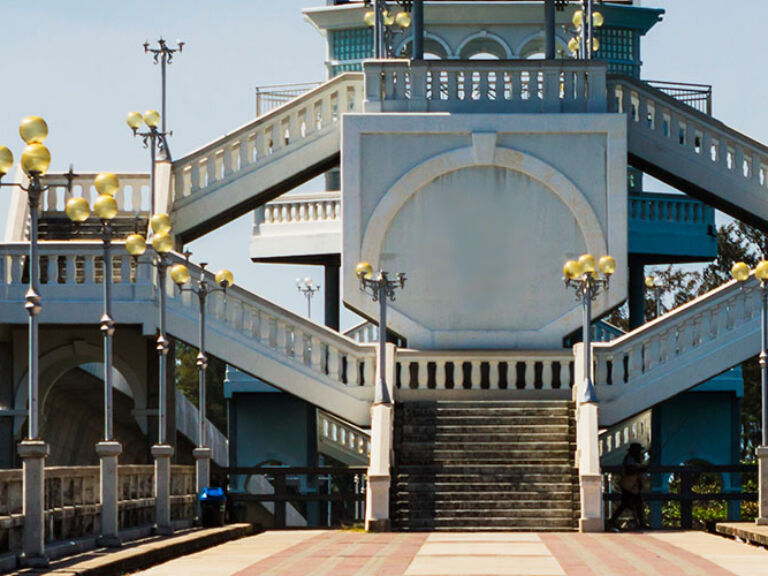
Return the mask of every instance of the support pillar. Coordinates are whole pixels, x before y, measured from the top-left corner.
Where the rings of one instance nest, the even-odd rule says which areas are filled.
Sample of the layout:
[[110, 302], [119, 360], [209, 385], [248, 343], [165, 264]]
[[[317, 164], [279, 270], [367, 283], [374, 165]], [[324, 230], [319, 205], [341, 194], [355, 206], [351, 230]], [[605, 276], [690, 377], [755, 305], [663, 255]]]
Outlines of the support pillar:
[[372, 532], [387, 532], [390, 528], [389, 509], [390, 505], [389, 501], [391, 478], [391, 461], [393, 438], [393, 418], [394, 414], [393, 405], [381, 403], [372, 406], [371, 413], [371, 447], [370, 460], [367, 476], [365, 530]]
[[324, 297], [325, 319], [325, 325], [334, 330], [338, 331], [340, 326], [340, 263], [335, 262], [324, 264], [324, 274], [325, 290]]
[[193, 450], [193, 456], [196, 462], [196, 491], [198, 496], [204, 488], [210, 486], [210, 474], [212, 454], [212, 449], [208, 447], [198, 447]]
[[644, 264], [643, 260], [636, 256], [629, 255], [629, 326], [631, 331], [645, 323], [645, 311], [644, 307], [645, 303]]
[[169, 535], [173, 533], [173, 528], [171, 522], [171, 508], [170, 495], [171, 473], [171, 459], [174, 454], [174, 450], [171, 445], [152, 445], [151, 452], [155, 460], [154, 479], [155, 510], [156, 514], [155, 521], [155, 533], [162, 535]]
[[759, 500], [758, 517], [756, 520], [756, 525], [768, 526], [768, 446], [759, 446], [756, 450], [758, 461], [759, 470], [758, 474], [759, 488]]
[[424, 9], [423, 0], [414, 0], [412, 8], [412, 28], [413, 32], [412, 51], [412, 60], [419, 61], [424, 59]]
[[119, 535], [119, 519], [118, 502], [119, 498], [118, 479], [118, 458], [122, 451], [122, 445], [115, 441], [104, 441], [96, 444], [96, 452], [100, 459], [100, 490], [101, 512], [101, 533], [98, 539], [99, 546], [118, 547], [122, 545], [122, 541]]
[[23, 462], [23, 512], [24, 516], [23, 533], [23, 550], [21, 561], [23, 565], [31, 567], [47, 567], [49, 562], [45, 552], [45, 533], [44, 466], [45, 460], [49, 454], [49, 446], [42, 440], [24, 440], [18, 444], [18, 453]]
[[545, 57], [548, 60], [554, 60], [556, 55], [555, 36], [555, 0], [545, 0], [545, 34], [546, 38]]

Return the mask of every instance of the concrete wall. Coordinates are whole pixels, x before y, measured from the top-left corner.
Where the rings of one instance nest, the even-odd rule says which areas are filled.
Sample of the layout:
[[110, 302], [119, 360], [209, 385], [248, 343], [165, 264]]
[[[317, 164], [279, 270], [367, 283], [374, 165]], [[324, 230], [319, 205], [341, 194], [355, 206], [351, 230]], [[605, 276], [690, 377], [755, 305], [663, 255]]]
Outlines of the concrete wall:
[[572, 294], [562, 286], [562, 263], [588, 250], [597, 256], [610, 252], [619, 264], [610, 291], [596, 302], [596, 316], [626, 299], [627, 233], [626, 150], [625, 119], [616, 115], [466, 115], [368, 114], [343, 117], [343, 271], [345, 304], [375, 319], [378, 306], [360, 291], [353, 270], [358, 261], [365, 260], [392, 273], [407, 272], [408, 285], [391, 308], [390, 328], [407, 338], [410, 346], [429, 348], [558, 348], [564, 335], [580, 326], [580, 310]]

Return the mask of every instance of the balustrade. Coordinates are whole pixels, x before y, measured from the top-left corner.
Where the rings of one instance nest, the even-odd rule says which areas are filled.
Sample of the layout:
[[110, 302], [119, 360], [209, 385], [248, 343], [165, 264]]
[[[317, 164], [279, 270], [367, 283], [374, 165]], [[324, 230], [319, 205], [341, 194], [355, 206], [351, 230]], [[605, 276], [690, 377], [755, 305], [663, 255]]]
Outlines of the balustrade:
[[341, 222], [341, 192], [321, 192], [321, 193], [284, 196], [257, 209], [255, 219], [256, 228], [253, 233], [258, 233], [265, 226], [272, 226], [284, 224], [303, 224], [323, 222]]
[[294, 149], [315, 136], [332, 130], [343, 112], [360, 111], [362, 103], [362, 87], [359, 74], [344, 74], [302, 95], [206, 146], [173, 163], [174, 183], [174, 203], [198, 194], [206, 189], [248, 173], [270, 161], [272, 157], [285, 150]]
[[573, 384], [573, 356], [567, 351], [534, 351], [530, 352], [506, 351], [430, 351], [398, 350], [396, 357], [396, 387], [401, 389], [430, 390], [535, 390], [569, 389]]
[[317, 435], [320, 445], [329, 445], [340, 452], [357, 460], [367, 460], [370, 454], [370, 434], [365, 431], [342, 420], [320, 409], [317, 415]]
[[366, 112], [422, 111], [427, 112], [447, 111], [506, 112], [604, 112], [606, 108], [606, 80], [607, 68], [604, 63], [579, 61], [464, 61], [446, 60], [415, 62], [404, 60], [364, 61], [366, 92]]
[[[46, 467], [45, 472], [46, 541], [57, 541], [98, 534], [100, 510], [99, 466], [80, 466], [76, 467]], [[119, 515], [121, 529], [151, 524], [154, 519], [154, 504], [153, 487], [154, 467], [150, 465], [119, 465], [118, 470]], [[0, 475], [0, 553], [20, 550], [23, 525], [23, 491], [21, 470], [1, 470]], [[196, 510], [195, 471], [193, 466], [174, 466], [171, 471], [172, 514], [174, 519], [193, 519]]]

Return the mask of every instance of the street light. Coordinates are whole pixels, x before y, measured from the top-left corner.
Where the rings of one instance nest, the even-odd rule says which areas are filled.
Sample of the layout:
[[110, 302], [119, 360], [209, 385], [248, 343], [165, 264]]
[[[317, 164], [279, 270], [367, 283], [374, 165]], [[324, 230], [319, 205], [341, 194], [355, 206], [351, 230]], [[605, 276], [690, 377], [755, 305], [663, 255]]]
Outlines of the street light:
[[572, 23], [575, 36], [570, 39], [568, 43], [568, 48], [571, 53], [578, 58], [585, 59], [592, 59], [592, 54], [600, 49], [600, 44], [598, 39], [594, 35], [594, 29], [602, 27], [604, 23], [604, 17], [600, 12], [594, 11], [593, 0], [582, 0], [582, 9], [575, 11], [572, 19]]
[[182, 53], [184, 42], [177, 40], [177, 44], [176, 48], [171, 48], [162, 37], [158, 41], [157, 47], [151, 47], [148, 41], [143, 44], [144, 52], [152, 54], [155, 64], [160, 64], [161, 68], [161, 100], [162, 126], [161, 130], [164, 134], [166, 130], [166, 66], [171, 64], [176, 53]]
[[[156, 531], [160, 534], [169, 534], [173, 532], [170, 520], [170, 460], [174, 452], [174, 448], [166, 443], [167, 404], [166, 400], [167, 378], [167, 357], [169, 345], [166, 335], [166, 281], [168, 269], [168, 253], [173, 249], [173, 240], [171, 236], [171, 223], [169, 215], [160, 213], [152, 215], [150, 223], [153, 234], [151, 243], [155, 256], [150, 263], [158, 271], [159, 324], [156, 347], [158, 354], [159, 383], [158, 388], [158, 442], [151, 449], [155, 464]], [[146, 240], [141, 234], [135, 233], [126, 238], [126, 251], [136, 259], [147, 250]]]
[[198, 444], [193, 453], [197, 463], [196, 486], [198, 494], [210, 484], [210, 460], [212, 456], [212, 449], [206, 446], [206, 373], [208, 362], [205, 345], [206, 303], [208, 295], [215, 292], [225, 292], [233, 283], [233, 274], [229, 270], [223, 269], [217, 272], [213, 279], [215, 284], [211, 284], [211, 280], [205, 269], [208, 263], [200, 263], [201, 271], [200, 276], [195, 286], [184, 287], [190, 280], [190, 274], [186, 265], [179, 263], [171, 267], [170, 276], [181, 292], [188, 291], [197, 295], [199, 302], [199, 352], [195, 362], [198, 368], [199, 396], [198, 423]]
[[[43, 144], [48, 134], [48, 126], [41, 117], [31, 116], [22, 119], [19, 130], [21, 138], [27, 145], [22, 153], [21, 166], [30, 181], [26, 186], [19, 183], [0, 183], [4, 187], [17, 187], [27, 193], [30, 221], [29, 236], [30, 240], [29, 257], [29, 287], [25, 296], [25, 308], [29, 316], [28, 375], [28, 437], [19, 444], [18, 453], [23, 460], [24, 510], [23, 548], [24, 562], [31, 566], [44, 566], [48, 564], [44, 542], [44, 461], [48, 454], [48, 445], [39, 438], [38, 373], [38, 316], [42, 308], [39, 292], [38, 223], [41, 194], [49, 188], [42, 185], [41, 178], [47, 171], [51, 160], [50, 152]], [[0, 145], [0, 180], [13, 166], [13, 155], [8, 148]]]
[[[93, 205], [93, 211], [99, 220], [103, 251], [103, 276], [104, 312], [100, 320], [100, 327], [104, 340], [104, 440], [96, 444], [96, 451], [100, 458], [101, 528], [100, 545], [118, 547], [123, 543], [119, 535], [117, 464], [122, 450], [121, 444], [114, 440], [113, 419], [113, 339], [115, 324], [112, 315], [112, 303], [111, 292], [113, 272], [112, 261], [112, 240], [113, 230], [112, 221], [118, 213], [118, 206], [114, 196], [119, 188], [119, 180], [113, 173], [99, 173], [93, 182], [99, 194]], [[87, 200], [82, 197], [73, 197], [67, 201], [65, 211], [69, 219], [76, 224], [84, 222], [89, 218], [91, 210]]]
[[[156, 172], [155, 168], [156, 158], [156, 150], [160, 150], [167, 159], [168, 154], [168, 150], [166, 138], [167, 133], [164, 128], [161, 130], [157, 129], [161, 119], [160, 114], [155, 110], [147, 110], [143, 115], [135, 111], [127, 113], [126, 120], [127, 124], [133, 132], [134, 137], [138, 136], [142, 138], [144, 149], [149, 148], [151, 164], [150, 169], [150, 188], [151, 200], [150, 213], [155, 215], [155, 194]], [[138, 132], [143, 122], [147, 129], [145, 132]]]
[[597, 263], [591, 254], [584, 254], [577, 260], [568, 260], [563, 267], [565, 285], [574, 289], [578, 300], [582, 301], [583, 311], [583, 336], [585, 380], [580, 390], [579, 403], [597, 403], [597, 396], [592, 378], [591, 335], [591, 305], [603, 289], [608, 290], [610, 277], [615, 271], [617, 262], [609, 255], [601, 257]]
[[386, 365], [387, 319], [387, 300], [395, 301], [397, 287], [403, 290], [406, 279], [405, 273], [398, 273], [395, 280], [390, 280], [386, 271], [380, 271], [375, 274], [372, 265], [367, 262], [360, 262], [355, 269], [355, 273], [359, 280], [361, 290], [370, 294], [374, 303], [379, 301], [379, 339], [377, 371], [377, 383], [375, 389], [374, 404], [391, 404], [392, 400], [389, 394], [386, 381]]
[[311, 320], [311, 301], [315, 294], [319, 291], [321, 286], [319, 284], [314, 287], [313, 280], [309, 277], [303, 279], [297, 278], [296, 280], [297, 290], [306, 297], [307, 303], [307, 311], [308, 309], [307, 317]]
[[387, 0], [366, 0], [365, 4], [373, 9], [364, 13], [363, 20], [366, 25], [373, 28], [374, 40], [374, 58], [387, 58], [392, 57], [394, 32], [402, 32], [411, 26], [411, 13], [413, 5], [413, 0], [394, 0], [397, 8], [393, 8]]
[[[756, 521], [757, 525], [768, 525], [768, 354], [767, 350], [768, 346], [768, 261], [762, 259], [754, 269], [754, 275], [760, 281], [761, 295], [761, 349], [759, 357], [759, 362], [761, 373], [762, 414], [762, 442], [756, 451], [759, 467], [758, 475], [759, 483], [759, 512]], [[733, 265], [731, 272], [734, 279], [742, 283], [746, 281], [752, 272], [747, 264], [743, 262], [738, 262]]]
[[652, 291], [655, 301], [656, 307], [656, 311], [655, 318], [659, 318], [662, 314], [661, 301], [661, 294], [663, 287], [659, 282], [658, 278], [649, 275], [645, 279], [644, 283], [646, 288]]

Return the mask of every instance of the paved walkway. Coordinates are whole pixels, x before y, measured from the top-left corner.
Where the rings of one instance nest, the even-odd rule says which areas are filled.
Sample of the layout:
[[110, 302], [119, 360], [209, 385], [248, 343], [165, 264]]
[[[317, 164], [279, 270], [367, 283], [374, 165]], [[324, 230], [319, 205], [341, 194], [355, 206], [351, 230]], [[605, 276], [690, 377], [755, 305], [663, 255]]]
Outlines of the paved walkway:
[[147, 576], [494, 576], [589, 576], [678, 575], [707, 576], [711, 575], [768, 576], [768, 550], [700, 532], [600, 534], [558, 533], [546, 534], [511, 533], [483, 534], [457, 533], [408, 534], [400, 533], [376, 534], [335, 531], [286, 531], [265, 533], [235, 541], [169, 562], [140, 573]]

